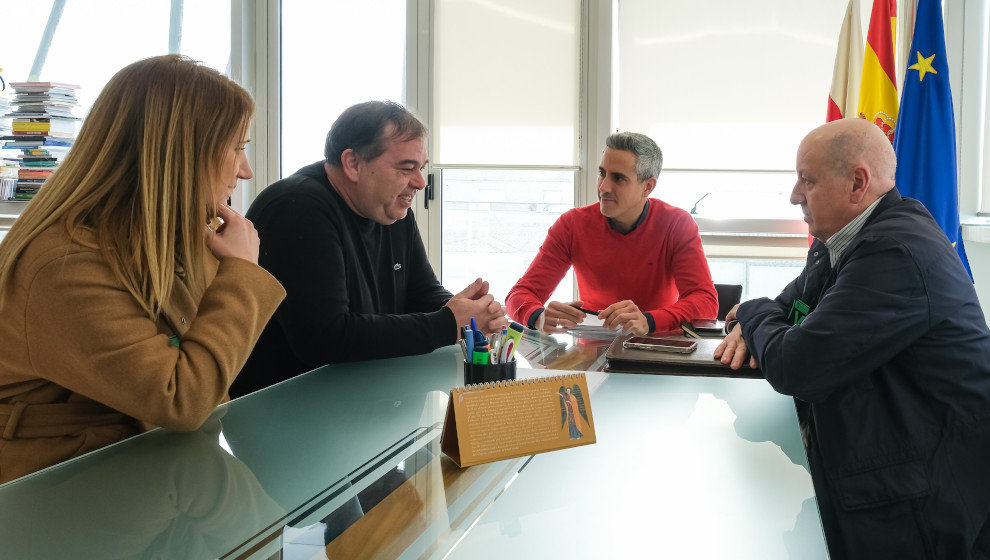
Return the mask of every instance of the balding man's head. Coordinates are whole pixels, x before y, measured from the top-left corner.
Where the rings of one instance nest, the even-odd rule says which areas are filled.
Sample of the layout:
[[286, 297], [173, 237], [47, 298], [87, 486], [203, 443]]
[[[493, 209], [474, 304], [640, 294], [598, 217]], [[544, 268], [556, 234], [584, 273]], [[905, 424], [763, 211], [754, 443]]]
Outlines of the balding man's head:
[[815, 129], [805, 137], [798, 150], [797, 163], [798, 180], [791, 196], [792, 203], [801, 205], [810, 233], [825, 241], [854, 218], [873, 202], [893, 188], [896, 159], [891, 145], [885, 134], [873, 124], [862, 119], [850, 118], [831, 122]]
[[810, 141], [818, 142], [824, 151], [825, 159], [835, 175], [842, 177], [850, 174], [856, 165], [866, 165], [872, 173], [873, 196], [871, 202], [891, 189], [894, 185], [896, 162], [895, 152], [887, 136], [875, 124], [860, 118], [848, 118], [831, 122], [815, 129], [805, 138], [805, 142]]

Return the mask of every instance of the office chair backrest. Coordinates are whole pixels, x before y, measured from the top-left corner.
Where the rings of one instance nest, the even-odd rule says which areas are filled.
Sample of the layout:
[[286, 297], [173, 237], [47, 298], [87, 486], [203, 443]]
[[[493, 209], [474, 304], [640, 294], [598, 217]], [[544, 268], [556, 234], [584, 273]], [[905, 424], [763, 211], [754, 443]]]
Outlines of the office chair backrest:
[[740, 302], [742, 291], [742, 285], [734, 284], [717, 284], [716, 282], [715, 287], [718, 299], [718, 320], [724, 320], [731, 308]]

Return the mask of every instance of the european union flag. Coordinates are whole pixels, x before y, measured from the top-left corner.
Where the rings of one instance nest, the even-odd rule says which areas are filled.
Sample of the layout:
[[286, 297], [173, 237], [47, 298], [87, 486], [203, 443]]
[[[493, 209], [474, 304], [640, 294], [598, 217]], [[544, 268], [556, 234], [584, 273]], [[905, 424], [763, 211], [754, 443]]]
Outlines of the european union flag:
[[918, 199], [929, 211], [953, 244], [965, 268], [972, 278], [962, 239], [958, 208], [956, 152], [953, 109], [946, 57], [941, 6], [939, 0], [919, 0], [907, 72], [904, 79], [898, 120], [895, 132], [894, 147], [897, 157], [896, 185], [902, 195]]

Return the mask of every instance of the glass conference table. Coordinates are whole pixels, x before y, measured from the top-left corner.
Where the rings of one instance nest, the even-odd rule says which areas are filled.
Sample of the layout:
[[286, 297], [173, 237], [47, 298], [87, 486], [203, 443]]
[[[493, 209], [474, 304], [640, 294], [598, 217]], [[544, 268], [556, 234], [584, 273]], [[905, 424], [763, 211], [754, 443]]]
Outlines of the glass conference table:
[[601, 373], [607, 342], [558, 335], [553, 338], [529, 336], [520, 346], [520, 378], [549, 375], [545, 367], [587, 371], [597, 444], [460, 469], [440, 452], [440, 435], [450, 388], [463, 384], [460, 349], [451, 346], [423, 356], [327, 366], [221, 406], [201, 429], [187, 434], [156, 430], [0, 486], [0, 558], [401, 558], [405, 559], [652, 558], [828, 558], [792, 400], [776, 393], [761, 379]]

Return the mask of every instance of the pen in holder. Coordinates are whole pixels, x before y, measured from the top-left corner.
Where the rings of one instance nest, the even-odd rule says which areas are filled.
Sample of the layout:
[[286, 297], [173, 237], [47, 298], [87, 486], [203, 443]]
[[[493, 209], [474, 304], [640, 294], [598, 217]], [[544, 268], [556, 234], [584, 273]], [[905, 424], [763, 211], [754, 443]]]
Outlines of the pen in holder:
[[464, 361], [464, 385], [496, 381], [509, 380], [516, 380], [516, 360], [514, 360], [505, 363], [489, 364], [478, 364]]
[[476, 320], [472, 317], [470, 326], [461, 327], [460, 345], [464, 356], [464, 385], [516, 379], [516, 361], [514, 355], [516, 346], [520, 341], [524, 328], [521, 324], [513, 322], [499, 333], [494, 333], [488, 338], [477, 329]]

